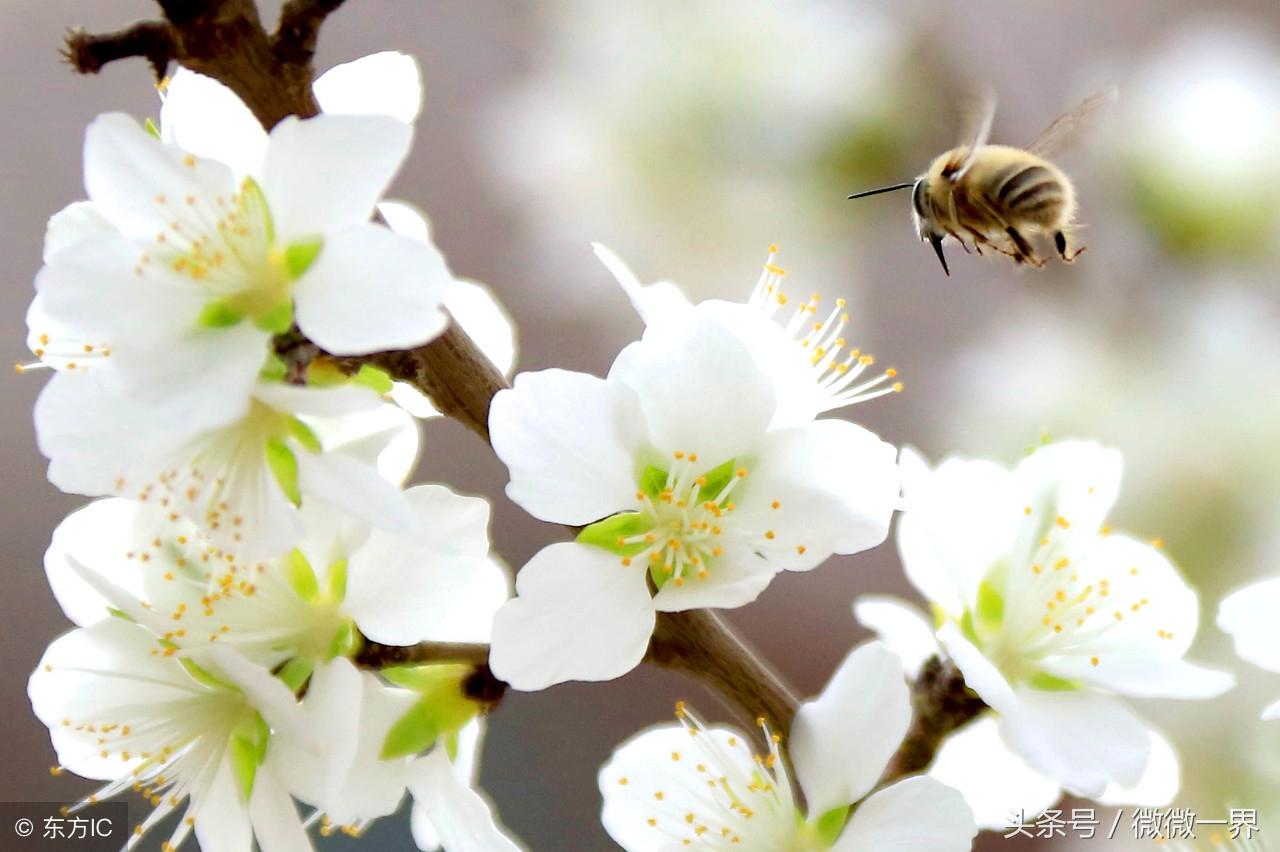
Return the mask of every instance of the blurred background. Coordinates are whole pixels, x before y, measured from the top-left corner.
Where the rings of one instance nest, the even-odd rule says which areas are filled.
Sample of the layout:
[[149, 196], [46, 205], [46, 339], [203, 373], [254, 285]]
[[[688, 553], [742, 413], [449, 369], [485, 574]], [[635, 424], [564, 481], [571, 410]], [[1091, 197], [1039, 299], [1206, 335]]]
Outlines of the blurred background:
[[[1203, 622], [1195, 657], [1237, 669], [1242, 685], [1215, 703], [1148, 702], [1139, 708], [1180, 746], [1183, 784], [1177, 804], [1218, 819], [1231, 807], [1257, 808], [1263, 833], [1280, 839], [1280, 723], [1259, 723], [1259, 708], [1280, 694], [1280, 679], [1236, 661], [1211, 619], [1223, 593], [1280, 568], [1280, 7], [1272, 0], [1209, 3], [1174, 0], [1031, 2], [680, 0], [468, 0], [350, 0], [322, 32], [319, 68], [388, 48], [413, 53], [423, 64], [428, 97], [411, 158], [392, 193], [424, 207], [456, 274], [490, 283], [520, 326], [520, 369], [562, 367], [600, 374], [642, 327], [588, 245], [606, 242], [646, 280], [673, 279], [693, 297], [745, 298], [771, 241], [779, 243], [794, 289], [847, 297], [856, 309], [851, 340], [901, 371], [907, 391], [845, 412], [894, 443], [914, 445], [934, 460], [954, 452], [1013, 462], [1042, 438], [1094, 437], [1124, 450], [1128, 470], [1112, 526], [1161, 539], [1202, 596]], [[159, 106], [143, 61], [112, 64], [97, 77], [75, 78], [56, 52], [66, 26], [109, 31], [155, 11], [145, 0], [0, 0], [0, 75], [5, 81], [0, 236], [9, 282], [0, 293], [0, 322], [13, 360], [25, 358], [23, 320], [47, 216], [83, 194], [79, 164], [83, 127], [101, 110], [155, 116]], [[849, 191], [910, 179], [954, 140], [965, 91], [985, 82], [1001, 96], [992, 141], [1026, 145], [1050, 120], [1089, 92], [1115, 82], [1122, 97], [1061, 163], [1078, 183], [1088, 251], [1077, 264], [1027, 272], [951, 249], [952, 278], [914, 237], [905, 194], [846, 202]], [[509, 695], [491, 720], [482, 779], [506, 823], [534, 850], [613, 849], [599, 822], [595, 770], [622, 738], [669, 717], [678, 697], [724, 718], [717, 700], [676, 674], [643, 668], [615, 683]], [[0, 800], [66, 800], [88, 789], [48, 773], [53, 751], [26, 701], [24, 682], [47, 642], [68, 627], [46, 586], [40, 562], [53, 526], [82, 501], [47, 485], [29, 417], [43, 378], [30, 374], [2, 384], [3, 553]], [[814, 694], [852, 644], [864, 637], [848, 606], [862, 592], [909, 594], [891, 544], [803, 576], [779, 577], [757, 603], [729, 617], [803, 694]], [[480, 441], [452, 422], [431, 421], [419, 477], [495, 500], [495, 547], [516, 566], [563, 533], [529, 518], [502, 497], [505, 470]], [[383, 820], [360, 848], [413, 849], [405, 820]], [[1009, 841], [984, 834], [978, 849], [1068, 848], [1064, 840]]]

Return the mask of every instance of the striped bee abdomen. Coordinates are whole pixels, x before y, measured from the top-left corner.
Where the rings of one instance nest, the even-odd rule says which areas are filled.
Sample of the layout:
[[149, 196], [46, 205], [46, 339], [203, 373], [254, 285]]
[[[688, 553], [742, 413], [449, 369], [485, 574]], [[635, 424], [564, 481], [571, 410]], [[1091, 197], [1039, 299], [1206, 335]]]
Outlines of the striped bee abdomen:
[[1030, 165], [999, 175], [993, 187], [995, 199], [999, 207], [1015, 215], [1032, 216], [1055, 209], [1064, 202], [1065, 192], [1058, 178], [1048, 169], [1040, 165]]

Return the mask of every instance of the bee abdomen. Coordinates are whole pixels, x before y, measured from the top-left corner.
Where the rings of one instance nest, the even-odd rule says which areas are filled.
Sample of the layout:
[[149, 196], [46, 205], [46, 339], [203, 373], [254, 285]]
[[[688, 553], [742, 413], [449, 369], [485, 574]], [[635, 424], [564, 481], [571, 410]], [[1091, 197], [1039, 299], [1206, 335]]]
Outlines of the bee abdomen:
[[1038, 212], [1061, 204], [1065, 196], [1061, 183], [1048, 169], [1039, 165], [1032, 165], [1021, 169], [1006, 177], [996, 187], [996, 199], [1003, 208], [1011, 212], [1024, 214]]

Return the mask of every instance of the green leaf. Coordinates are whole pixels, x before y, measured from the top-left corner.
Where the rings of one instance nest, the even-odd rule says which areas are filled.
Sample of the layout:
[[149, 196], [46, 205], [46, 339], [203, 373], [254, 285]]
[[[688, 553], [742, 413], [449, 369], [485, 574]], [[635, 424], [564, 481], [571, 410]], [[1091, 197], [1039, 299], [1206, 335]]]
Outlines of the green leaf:
[[393, 684], [419, 693], [425, 696], [439, 697], [453, 692], [460, 693], [462, 682], [475, 670], [471, 664], [436, 664], [405, 666], [392, 666], [381, 669], [381, 674]]
[[235, 685], [216, 676], [200, 665], [187, 657], [180, 657], [179, 662], [191, 677], [203, 685], [211, 688], [235, 691], [239, 691]]
[[257, 769], [264, 760], [270, 736], [270, 729], [261, 715], [255, 712], [252, 718], [243, 722], [234, 729], [230, 741], [230, 756], [237, 785], [244, 801], [248, 801], [252, 793]]
[[821, 815], [813, 825], [822, 841], [828, 846], [833, 846], [845, 826], [851, 811], [850, 806], [841, 806], [833, 809]]
[[329, 565], [327, 580], [327, 590], [330, 601], [337, 603], [342, 602], [345, 598], [347, 578], [347, 560], [343, 558], [335, 561]]
[[393, 381], [388, 373], [378, 368], [368, 364], [363, 364], [352, 380], [357, 384], [368, 387], [380, 394], [389, 394], [393, 388]]
[[254, 325], [261, 330], [276, 334], [283, 334], [289, 331], [293, 323], [293, 304], [291, 300], [285, 299], [269, 309], [257, 313], [254, 317]]
[[307, 657], [299, 657], [290, 658], [276, 673], [276, 677], [282, 681], [292, 692], [297, 693], [310, 677], [314, 670], [314, 661]]
[[305, 423], [296, 417], [291, 417], [288, 424], [290, 434], [299, 444], [312, 453], [320, 453], [323, 449], [322, 443], [314, 431]]
[[576, 540], [581, 543], [593, 545], [622, 556], [632, 556], [641, 552], [648, 548], [649, 544], [643, 540], [628, 544], [619, 544], [619, 540], [645, 534], [653, 529], [651, 521], [639, 513], [632, 512], [618, 514], [588, 526], [579, 533]]
[[439, 734], [435, 716], [427, 706], [419, 701], [393, 725], [384, 740], [380, 754], [381, 759], [386, 760], [418, 754], [430, 748], [435, 742]]
[[1046, 672], [1037, 672], [1029, 677], [1026, 682], [1031, 688], [1043, 691], [1056, 692], [1075, 691], [1081, 689], [1081, 683], [1059, 677]]
[[196, 323], [199, 328], [225, 328], [235, 326], [244, 319], [244, 314], [222, 300], [216, 300], [206, 303], [197, 317]]
[[259, 374], [260, 378], [267, 381], [283, 381], [288, 373], [287, 364], [275, 353], [271, 351], [267, 356]]
[[143, 126], [148, 133], [156, 139], [161, 139], [161, 133], [159, 128], [153, 120], [149, 117], [144, 119]]
[[705, 474], [706, 482], [700, 489], [698, 498], [700, 502], [713, 501], [736, 474], [736, 459], [731, 459], [710, 470]]
[[328, 660], [340, 657], [350, 657], [359, 649], [362, 640], [354, 622], [348, 619], [336, 630], [329, 649]]
[[639, 489], [651, 498], [656, 498], [666, 486], [668, 471], [649, 464], [642, 472], [640, 478]]
[[289, 583], [295, 592], [303, 601], [310, 602], [314, 601], [319, 593], [319, 585], [315, 573], [306, 557], [299, 549], [295, 548], [287, 556], [285, 566]]
[[298, 467], [296, 457], [284, 440], [278, 437], [272, 437], [265, 443], [265, 453], [267, 464], [283, 493], [296, 506], [301, 506], [301, 497], [298, 480]]
[[323, 239], [317, 238], [312, 240], [291, 244], [284, 250], [284, 264], [286, 272], [291, 280], [295, 280], [303, 275], [312, 264], [320, 252], [323, 245]]

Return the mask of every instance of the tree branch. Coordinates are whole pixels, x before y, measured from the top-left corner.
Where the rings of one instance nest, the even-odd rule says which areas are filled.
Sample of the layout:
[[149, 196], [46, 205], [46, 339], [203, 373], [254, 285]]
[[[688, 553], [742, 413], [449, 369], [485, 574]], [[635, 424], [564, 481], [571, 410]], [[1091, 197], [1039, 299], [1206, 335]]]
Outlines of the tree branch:
[[429, 663], [468, 663], [478, 665], [487, 665], [489, 653], [488, 645], [481, 643], [424, 642], [408, 646], [385, 645], [366, 639], [352, 660], [356, 665], [367, 668], [376, 669], [390, 666], [417, 665]]
[[126, 29], [113, 33], [98, 35], [90, 35], [81, 28], [74, 28], [68, 31], [62, 53], [64, 57], [78, 74], [97, 74], [106, 63], [129, 57], [143, 57], [151, 64], [157, 81], [163, 79], [174, 56], [174, 46], [168, 23], [148, 21], [137, 23]]
[[309, 63], [314, 55], [321, 26], [328, 15], [337, 10], [345, 0], [289, 0], [282, 9], [277, 31], [272, 38], [272, 46], [277, 56], [284, 62], [299, 63]]
[[975, 719], [988, 708], [979, 696], [968, 688], [960, 671], [952, 662], [935, 655], [923, 664], [912, 689], [913, 722], [902, 743], [887, 767], [880, 783], [887, 784], [902, 777], [924, 771], [932, 762], [940, 746], [947, 736]]

